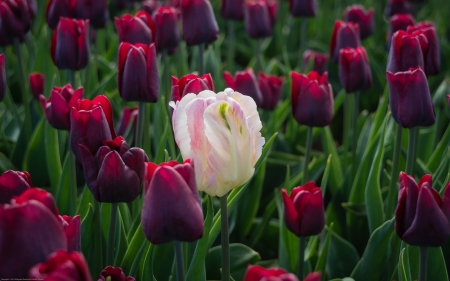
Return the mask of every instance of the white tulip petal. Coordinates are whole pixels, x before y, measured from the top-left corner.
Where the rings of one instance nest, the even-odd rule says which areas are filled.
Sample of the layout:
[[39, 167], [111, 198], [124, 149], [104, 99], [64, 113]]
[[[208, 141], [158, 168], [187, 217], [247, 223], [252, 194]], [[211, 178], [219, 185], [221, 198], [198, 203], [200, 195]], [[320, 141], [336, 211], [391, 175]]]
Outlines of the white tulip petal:
[[187, 122], [188, 122], [186, 113], [183, 107], [177, 106], [173, 113], [172, 124], [173, 122], [173, 128], [175, 140], [180, 150], [183, 159], [187, 159], [191, 157], [191, 144], [190, 146], [191, 141], [188, 129]]

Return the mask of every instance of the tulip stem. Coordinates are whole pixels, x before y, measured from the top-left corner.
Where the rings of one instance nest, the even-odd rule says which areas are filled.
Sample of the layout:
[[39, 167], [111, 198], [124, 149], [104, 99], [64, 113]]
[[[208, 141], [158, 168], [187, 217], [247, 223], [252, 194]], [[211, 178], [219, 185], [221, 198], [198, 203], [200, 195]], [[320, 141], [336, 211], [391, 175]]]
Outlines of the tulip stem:
[[298, 279], [301, 281], [303, 280], [304, 272], [304, 255], [306, 244], [306, 237], [299, 237], [300, 243], [299, 252], [299, 256], [297, 272]]
[[22, 103], [24, 108], [25, 118], [23, 127], [25, 131], [25, 136], [26, 140], [30, 140], [32, 131], [31, 116], [28, 94], [28, 88], [29, 82], [27, 81], [26, 72], [19, 40], [16, 36], [13, 40], [14, 42], [14, 50], [18, 59], [19, 64], [20, 74], [19, 84], [22, 96]]
[[385, 220], [390, 219], [393, 213], [396, 196], [398, 192], [397, 187], [397, 182], [396, 178], [398, 177], [399, 171], [399, 163], [401, 150], [402, 136], [402, 128], [398, 123], [397, 125], [394, 148], [393, 163], [391, 173], [391, 180], [389, 185], [387, 202], [386, 211], [386, 215]]
[[352, 176], [353, 180], [356, 176], [357, 170], [357, 159], [356, 155], [357, 149], [358, 136], [357, 129], [357, 121], [359, 113], [359, 92], [355, 92], [353, 95], [353, 107], [352, 126], [352, 142], [353, 140], [352, 149], [352, 158], [353, 162], [352, 169]]
[[235, 42], [235, 24], [233, 20], [229, 20], [228, 23], [228, 45], [227, 62], [227, 66], [228, 70], [230, 73], [234, 73], [234, 56], [235, 52], [234, 48]]
[[145, 150], [143, 147], [143, 136], [144, 131], [145, 109], [145, 103], [141, 102], [139, 102], [138, 105], [138, 122], [136, 138], [136, 146], [141, 148]]
[[309, 126], [308, 125], [307, 139], [305, 147], [305, 155], [303, 171], [303, 182], [308, 182], [308, 168], [310, 157], [312, 145], [313, 135], [313, 127]]
[[200, 44], [199, 46], [198, 44], [198, 64], [199, 62], [198, 68], [199, 76], [203, 75], [204, 73], [204, 60], [203, 62], [204, 56], [204, 52], [205, 46], [204, 44]]
[[262, 56], [261, 46], [262, 44], [262, 39], [260, 39], [256, 41], [256, 70], [259, 71], [263, 71]]
[[414, 165], [416, 160], [415, 154], [417, 141], [418, 132], [418, 128], [410, 128], [409, 131], [408, 152], [407, 156], [406, 171], [407, 174], [413, 176], [414, 169]]
[[116, 224], [117, 220], [118, 204], [116, 203], [112, 203], [111, 206], [110, 221], [108, 237], [107, 258], [107, 265], [114, 265], [114, 256], [115, 250], [114, 252], [115, 244]]
[[95, 272], [99, 272], [104, 268], [103, 261], [102, 236], [101, 215], [100, 211], [101, 207], [101, 203], [94, 199], [94, 219], [93, 217], [94, 223], [94, 236], [93, 251], [94, 255], [93, 259], [94, 267], [92, 271]]
[[73, 88], [76, 89], [76, 82], [75, 75], [75, 71], [69, 70], [70, 83]]
[[184, 281], [184, 264], [183, 247], [182, 242], [178, 241], [174, 241], [175, 256], [176, 260], [176, 264], [177, 280], [180, 281]]
[[426, 247], [420, 247], [420, 264], [419, 273], [419, 277], [418, 281], [426, 281], [427, 277], [427, 254], [428, 248]]
[[[76, 166], [76, 159], [75, 154], [71, 151], [69, 151], [70, 181], [70, 189], [71, 199], [69, 202], [69, 211], [72, 216], [75, 215], [76, 206], [77, 192], [77, 187]], [[70, 142], [70, 137], [68, 137], [68, 142]]]
[[302, 62], [303, 54], [305, 50], [306, 42], [307, 23], [307, 19], [308, 18], [304, 17], [301, 20], [301, 40], [300, 45], [298, 58], [298, 62], [297, 66], [299, 71], [301, 71], [302, 67]]
[[222, 257], [222, 281], [230, 281], [230, 253], [229, 248], [228, 217], [227, 195], [223, 195], [225, 196], [220, 197], [221, 219], [221, 235]]

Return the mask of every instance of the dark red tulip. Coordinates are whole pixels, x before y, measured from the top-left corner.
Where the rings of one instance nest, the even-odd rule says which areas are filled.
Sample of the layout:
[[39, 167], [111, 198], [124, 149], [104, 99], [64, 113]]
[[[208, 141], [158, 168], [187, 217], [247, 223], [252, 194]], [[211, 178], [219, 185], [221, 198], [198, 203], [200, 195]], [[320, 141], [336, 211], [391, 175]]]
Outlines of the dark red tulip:
[[33, 186], [30, 176], [28, 172], [21, 172], [9, 170], [5, 172], [0, 176], [0, 204], [4, 204], [9, 203], [12, 198], [21, 194], [28, 189]]
[[327, 64], [329, 59], [329, 55], [316, 52], [309, 50], [308, 50], [304, 52], [303, 57], [303, 72], [305, 72], [309, 65], [311, 60], [312, 60], [312, 71], [317, 71], [320, 75], [324, 75], [322, 74], [327, 71]]
[[131, 276], [127, 277], [126, 276], [122, 269], [118, 267], [108, 266], [104, 269], [103, 269], [99, 276], [97, 281], [106, 281], [107, 277], [111, 277], [111, 281], [135, 281], [136, 279], [132, 277]]
[[115, 17], [115, 25], [118, 32], [119, 38], [119, 42], [127, 42], [133, 44], [141, 43], [147, 45], [152, 44], [155, 33], [155, 25], [152, 18], [148, 13], [144, 11], [140, 11], [134, 16], [128, 14], [124, 15], [120, 18]]
[[123, 202], [131, 202], [141, 193], [141, 186], [144, 178], [145, 168], [144, 164], [148, 159], [144, 151], [139, 147], [129, 148], [125, 140], [120, 136], [111, 141], [104, 141], [104, 145], [94, 154], [87, 147], [82, 144], [78, 145], [81, 156], [81, 161], [87, 185], [93, 194], [94, 198], [100, 202], [116, 203]]
[[41, 203], [46, 207], [57, 217], [59, 216], [59, 212], [56, 203], [52, 194], [42, 189], [38, 188], [29, 188], [22, 193], [18, 196], [13, 197], [12, 203], [13, 203], [19, 204], [27, 202], [31, 200], [35, 200]]
[[108, 9], [108, 0], [76, 0], [76, 10], [77, 18], [87, 20], [89, 20], [91, 24], [94, 29], [106, 27], [105, 26], [109, 16]]
[[387, 80], [389, 88], [389, 100], [392, 116], [398, 124], [399, 124], [404, 128], [411, 128], [419, 126], [424, 127], [428, 127], [433, 125], [435, 121], [435, 114], [427, 79], [423, 70], [419, 68], [416, 68], [403, 72], [392, 73], [388, 71], [386, 73]]
[[427, 38], [428, 44], [428, 50], [426, 58], [426, 71], [428, 75], [435, 75], [439, 73], [440, 67], [440, 47], [438, 37], [434, 25], [434, 23], [430, 22], [420, 22], [416, 24], [418, 25], [408, 27], [407, 32], [413, 35], [422, 34]]
[[333, 109], [334, 101], [332, 88], [328, 81], [328, 73], [326, 72], [321, 76], [316, 72], [312, 71], [307, 75], [291, 72], [292, 87], [291, 92], [292, 110], [294, 117], [299, 124], [315, 127], [325, 127], [330, 123], [333, 116]]
[[393, 35], [389, 54], [387, 66], [387, 71], [394, 73], [397, 72], [406, 71], [411, 68], [419, 67], [425, 70], [425, 59], [428, 52], [428, 41], [426, 37], [422, 33], [413, 35], [408, 33], [404, 31], [398, 31]]
[[396, 14], [404, 14], [413, 12], [409, 4], [406, 0], [388, 0], [388, 2], [385, 8], [385, 15], [388, 17], [390, 17]]
[[266, 1], [269, 12], [270, 21], [272, 29], [272, 31], [274, 27], [276, 22], [278, 11], [278, 1], [266, 0], [264, 1]]
[[68, 252], [60, 250], [49, 256], [46, 261], [34, 266], [30, 269], [28, 277], [38, 280], [52, 280], [88, 281], [92, 281], [89, 269], [82, 253], [78, 252]]
[[179, 19], [179, 13], [176, 8], [170, 7], [162, 7], [157, 9], [153, 16], [156, 28], [156, 46], [158, 50], [170, 50], [178, 47], [180, 39], [180, 34], [178, 25]]
[[374, 8], [371, 9], [366, 12], [363, 6], [359, 5], [353, 5], [346, 8], [344, 12], [344, 22], [350, 22], [357, 23], [359, 27], [360, 35], [361, 39], [364, 39], [368, 37], [373, 33], [375, 24], [374, 19]]
[[317, 0], [289, 0], [290, 6], [290, 12], [293, 17], [315, 17], [317, 10]]
[[223, 74], [227, 87], [231, 88], [236, 91], [242, 94], [247, 95], [253, 98], [257, 106], [260, 107], [263, 102], [263, 97], [256, 78], [252, 69], [250, 68], [243, 71], [237, 71], [234, 78], [229, 72], [225, 71]]
[[29, 14], [32, 21], [36, 16], [37, 12], [37, 4], [36, 0], [26, 0], [29, 8]]
[[207, 44], [215, 41], [218, 37], [219, 29], [209, 0], [182, 0], [181, 5], [181, 17], [183, 32], [183, 37], [187, 44], [188, 45], [194, 45]]
[[106, 96], [101, 95], [94, 98], [92, 101], [84, 99], [78, 101], [77, 105], [70, 112], [70, 146], [79, 162], [82, 159], [79, 151], [79, 144], [86, 146], [92, 154], [95, 154], [100, 147], [103, 146], [103, 141], [112, 140], [116, 137], [113, 121], [113, 114], [111, 104]]
[[336, 21], [334, 27], [331, 40], [330, 47], [330, 56], [335, 63], [338, 63], [339, 57], [339, 53], [340, 49], [347, 48], [345, 47], [355, 48], [361, 45], [360, 41], [359, 30], [359, 25], [351, 22], [346, 23], [341, 21]]
[[51, 49], [52, 60], [59, 69], [79, 70], [85, 68], [89, 61], [89, 55], [90, 51], [89, 42], [89, 21], [71, 19], [69, 18], [61, 18], [52, 36]]
[[306, 276], [304, 280], [305, 281], [321, 281], [322, 274], [319, 272], [312, 272]]
[[243, 281], [264, 281], [268, 280], [273, 281], [298, 281], [298, 278], [293, 274], [288, 272], [281, 268], [269, 268], [267, 269], [263, 267], [256, 265], [250, 265], [247, 269]]
[[284, 220], [287, 228], [297, 236], [302, 237], [316, 235], [320, 233], [324, 227], [325, 223], [325, 215], [321, 190], [315, 183], [311, 181], [302, 186], [297, 187], [293, 189], [290, 196], [288, 196], [286, 190], [282, 189], [284, 208]]
[[190, 93], [196, 94], [196, 95], [205, 90], [209, 90], [214, 91], [214, 84], [211, 76], [209, 73], [202, 76], [203, 77], [199, 77], [195, 74], [189, 74], [184, 76], [179, 80], [174, 76], [172, 76], [172, 85], [171, 100], [175, 102], [180, 100], [186, 95]]
[[414, 246], [429, 247], [438, 247], [443, 246], [450, 234], [450, 188], [449, 190], [450, 183], [448, 183], [445, 189], [443, 199], [439, 194], [432, 186], [432, 177], [428, 174], [423, 176], [418, 185], [415, 181], [413, 177], [401, 172], [399, 178], [399, 190], [398, 205], [395, 214], [396, 221], [395, 225], [398, 236], [407, 243]]
[[141, 217], [142, 227], [145, 235], [150, 242], [154, 244], [159, 244], [176, 241], [192, 242], [202, 237], [203, 233], [203, 214], [199, 195], [197, 189], [194, 168], [194, 164], [187, 159], [182, 165], [175, 161], [160, 164], [159, 166], [151, 162], [146, 163], [145, 188], [144, 202]]
[[44, 94], [44, 90], [45, 78], [44, 74], [34, 72], [36, 73], [31, 73], [29, 76], [30, 89], [32, 94], [35, 99], [39, 100], [40, 96]]
[[67, 216], [60, 216], [60, 219], [62, 223], [67, 240], [67, 249], [69, 252], [76, 251], [81, 252], [81, 222], [80, 215], [77, 215], [73, 217]]
[[340, 81], [347, 93], [353, 93], [362, 90], [366, 90], [370, 88], [372, 83], [372, 77], [369, 63], [366, 52], [364, 47], [357, 47], [356, 49], [350, 48], [340, 49], [339, 70], [339, 75]]
[[46, 12], [46, 18], [48, 26], [52, 29], [55, 29], [58, 24], [60, 17], [69, 18], [74, 18], [76, 15], [76, 0], [50, 0], [47, 5]]
[[54, 87], [52, 91], [48, 100], [42, 95], [39, 98], [40, 102], [45, 114], [48, 121], [51, 126], [59, 130], [70, 130], [70, 112], [72, 108], [77, 106], [78, 101], [82, 99], [84, 92], [84, 88], [81, 87], [76, 90], [75, 91], [69, 83], [65, 87]]
[[10, 39], [14, 38], [18, 38], [22, 41], [26, 33], [30, 30], [31, 26], [31, 21], [33, 17], [33, 11], [26, 0], [4, 0], [0, 2], [0, 9], [1, 27], [4, 31], [4, 35]]
[[0, 54], [0, 100], [1, 102], [4, 98], [6, 94], [6, 78], [5, 63], [5, 59], [4, 54]]
[[273, 27], [272, 25], [272, 21], [267, 1], [263, 0], [257, 0], [255, 1], [250, 1], [246, 2], [245, 11], [245, 25], [247, 32], [251, 38], [256, 39], [264, 38], [271, 36]]
[[133, 108], [127, 107], [125, 106], [123, 110], [122, 116], [120, 120], [120, 122], [117, 129], [117, 135], [125, 135], [125, 134], [130, 126], [131, 125], [132, 126], [133, 136], [135, 135], [137, 118], [138, 116], [138, 108], [136, 107], [131, 107]]
[[142, 4], [142, 9], [148, 13], [148, 14], [153, 15], [154, 12], [161, 6], [161, 2], [157, 0], [144, 0]]
[[387, 35], [387, 40], [388, 46], [390, 46], [392, 37], [392, 35], [396, 32], [400, 30], [406, 31], [408, 26], [413, 25], [414, 25], [415, 21], [414, 17], [412, 15], [408, 14], [396, 14], [389, 19], [390, 23], [389, 29]]
[[282, 90], [282, 85], [285, 77], [279, 77], [263, 74], [265, 73], [260, 72], [258, 81], [260, 90], [262, 95], [262, 101], [261, 108], [268, 110], [274, 110], [281, 96]]
[[158, 98], [160, 83], [157, 62], [157, 56], [154, 42], [150, 45], [138, 44], [133, 45], [124, 41], [119, 47], [118, 70], [118, 89], [121, 97], [126, 101], [152, 102], [156, 102]]
[[27, 278], [29, 269], [36, 264], [45, 261], [49, 254], [59, 249], [66, 249], [67, 245], [66, 238], [61, 224], [57, 217], [46, 207], [41, 203], [35, 200], [30, 200], [24, 203], [0, 206], [0, 262], [0, 276], [3, 278]]
[[223, 18], [229, 20], [242, 21], [244, 18], [244, 14], [245, 0], [222, 0], [221, 3], [221, 14]]

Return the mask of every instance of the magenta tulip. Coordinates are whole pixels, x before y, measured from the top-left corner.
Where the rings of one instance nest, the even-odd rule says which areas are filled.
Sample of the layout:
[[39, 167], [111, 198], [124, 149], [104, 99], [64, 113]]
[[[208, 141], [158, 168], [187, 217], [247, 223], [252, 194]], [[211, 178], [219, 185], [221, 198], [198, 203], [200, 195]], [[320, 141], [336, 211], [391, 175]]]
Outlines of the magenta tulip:
[[269, 268], [267, 269], [263, 267], [256, 265], [250, 265], [247, 269], [243, 281], [280, 281], [298, 281], [298, 279], [293, 273], [289, 273], [285, 270], [281, 268]]
[[67, 249], [69, 252], [76, 251], [81, 252], [81, 222], [80, 215], [77, 215], [73, 217], [67, 216], [60, 216], [60, 219], [62, 223], [66, 237], [67, 241]]
[[179, 80], [174, 76], [172, 76], [172, 85], [171, 100], [175, 102], [175, 101], [179, 101], [186, 95], [190, 93], [199, 94], [201, 91], [208, 90], [214, 91], [214, 84], [212, 78], [210, 74], [204, 74], [201, 78], [194, 74], [189, 74], [184, 76]]
[[45, 76], [41, 73], [31, 73], [29, 76], [30, 89], [32, 94], [35, 99], [39, 100], [41, 95], [45, 94], [44, 93]]
[[236, 71], [234, 78], [229, 72], [225, 71], [223, 74], [227, 87], [231, 88], [236, 91], [244, 95], [252, 97], [259, 108], [263, 102], [263, 97], [256, 78], [252, 69], [250, 68], [243, 71]]
[[415, 21], [414, 17], [412, 15], [408, 14], [396, 14], [389, 19], [390, 24], [386, 40], [389, 46], [391, 45], [391, 41], [392, 37], [393, 34], [400, 30], [406, 31], [409, 25], [414, 25]]
[[352, 48], [356, 48], [361, 45], [360, 40], [359, 29], [359, 25], [351, 22], [346, 23], [341, 21], [336, 21], [334, 27], [331, 40], [330, 47], [330, 56], [335, 63], [338, 63], [340, 49], [346, 48], [348, 47]]
[[265, 73], [260, 72], [258, 81], [260, 90], [262, 95], [262, 101], [261, 108], [268, 110], [274, 110], [281, 96], [282, 90], [282, 85], [285, 77], [279, 77], [263, 74]]
[[293, 17], [315, 17], [317, 10], [317, 0], [289, 0], [290, 6], [290, 12]]
[[21, 172], [9, 170], [5, 172], [0, 176], [0, 204], [5, 204], [10, 202], [13, 197], [21, 194], [28, 189], [33, 186], [30, 176], [28, 172]]
[[361, 39], [364, 39], [368, 37], [373, 33], [375, 24], [374, 17], [374, 8], [371, 9], [366, 12], [363, 6], [359, 5], [353, 5], [346, 8], [344, 12], [344, 22], [352, 22], [358, 24], [359, 28], [360, 34]]
[[74, 18], [76, 15], [76, 0], [51, 0], [47, 3], [46, 14], [46, 18], [48, 26], [52, 29], [55, 29], [61, 17], [68, 18]]
[[417, 34], [408, 34], [407, 32], [400, 30], [402, 31], [398, 31], [393, 35], [387, 64], [387, 71], [394, 73], [403, 71], [407, 71], [408, 69], [413, 68], [419, 67], [425, 70], [425, 59], [428, 52], [428, 41], [425, 35], [421, 33]]
[[179, 21], [179, 13], [176, 8], [170, 7], [162, 7], [157, 9], [153, 15], [154, 20], [156, 28], [156, 46], [158, 50], [170, 50], [178, 47], [180, 39], [180, 34], [178, 25]]
[[311, 71], [315, 71], [322, 75], [327, 71], [327, 64], [329, 59], [329, 55], [316, 52], [309, 50], [308, 50], [304, 52], [303, 57], [303, 72], [305, 72], [312, 60], [312, 67]]
[[194, 45], [207, 44], [215, 41], [218, 37], [219, 30], [217, 22], [214, 15], [212, 7], [209, 0], [181, 0], [181, 17], [183, 32], [183, 37], [187, 44], [188, 45]]
[[223, 18], [229, 20], [242, 21], [244, 18], [244, 14], [245, 0], [222, 0], [221, 3], [221, 14]]
[[370, 88], [372, 83], [372, 77], [369, 63], [366, 52], [364, 47], [357, 47], [356, 49], [350, 48], [340, 49], [339, 68], [339, 77], [342, 84], [347, 93], [353, 93], [362, 90], [366, 90]]
[[104, 269], [103, 269], [98, 278], [97, 281], [106, 281], [108, 277], [110, 277], [112, 281], [135, 281], [135, 278], [134, 278], [130, 276], [126, 277], [126, 276], [122, 269], [118, 267], [108, 266]]
[[115, 25], [118, 32], [119, 38], [119, 42], [127, 42], [131, 44], [136, 44], [140, 43], [143, 44], [148, 45], [152, 43], [155, 36], [155, 25], [152, 18], [148, 13], [144, 11], [140, 11], [134, 16], [127, 14], [119, 18], [115, 17]]
[[440, 46], [438, 37], [435, 28], [434, 23], [430, 22], [420, 22], [413, 26], [408, 26], [407, 32], [413, 35], [423, 34], [427, 38], [428, 44], [428, 50], [425, 61], [425, 64], [427, 75], [435, 75], [439, 73], [440, 67]]
[[105, 26], [109, 16], [108, 9], [108, 0], [76, 0], [76, 12], [77, 18], [85, 20], [89, 20], [91, 24], [94, 29], [106, 27]]

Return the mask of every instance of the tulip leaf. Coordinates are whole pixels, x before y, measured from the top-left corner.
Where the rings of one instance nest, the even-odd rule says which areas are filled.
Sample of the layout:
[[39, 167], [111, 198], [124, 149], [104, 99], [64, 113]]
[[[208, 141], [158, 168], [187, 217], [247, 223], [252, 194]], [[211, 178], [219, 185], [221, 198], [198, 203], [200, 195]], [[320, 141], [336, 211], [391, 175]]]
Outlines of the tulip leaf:
[[75, 212], [76, 215], [80, 215], [82, 219], [86, 216], [89, 209], [89, 204], [92, 204], [94, 201], [95, 200], [92, 194], [92, 193], [87, 186], [88, 185], [85, 185], [79, 198], [78, 206]]
[[61, 159], [59, 151], [58, 130], [51, 127], [49, 123], [44, 121], [45, 131], [45, 144], [46, 142], [45, 148], [47, 164], [48, 171], [52, 171], [49, 174], [50, 181], [53, 193], [57, 190], [60, 179], [62, 174]]
[[448, 281], [449, 279], [445, 261], [443, 253], [441, 247], [430, 247], [428, 248], [427, 261], [427, 280], [431, 280]]
[[391, 235], [394, 231], [394, 227], [395, 217], [385, 223], [374, 231], [370, 237], [362, 257], [352, 272], [351, 277], [356, 280], [377, 281], [381, 280], [384, 274], [384, 270], [380, 270], [386, 268], [390, 253], [390, 245]]
[[[319, 258], [316, 264], [315, 269], [314, 271], [325, 272], [326, 265], [328, 256], [329, 247], [331, 239], [333, 232], [333, 223], [331, 223], [325, 243], [323, 247], [319, 256]], [[324, 278], [321, 279], [324, 280]]]
[[82, 247], [82, 251], [87, 259], [90, 260], [89, 257], [89, 252], [91, 248], [92, 242], [92, 234], [94, 231], [93, 225], [94, 211], [92, 204], [88, 204], [88, 207], [86, 215], [82, 218], [81, 229], [81, 237], [82, 241], [81, 245]]
[[327, 125], [321, 132], [322, 142], [325, 155], [333, 155], [331, 159], [331, 168], [329, 180], [330, 190], [333, 195], [336, 194], [342, 183], [344, 176], [341, 163], [338, 154], [336, 146], [330, 129]]
[[207, 196], [207, 211], [204, 224], [204, 234], [202, 238], [197, 241], [197, 245], [190, 264], [188, 272], [186, 278], [187, 281], [194, 281], [205, 280], [204, 272], [205, 258], [208, 252], [209, 248], [207, 248], [208, 244], [208, 240], [212, 223], [214, 212], [211, 196]]
[[[232, 275], [237, 272], [248, 267], [249, 264], [254, 264], [261, 259], [259, 254], [249, 247], [243, 244], [236, 243], [232, 243], [230, 246], [230, 271]], [[221, 270], [220, 272], [222, 258], [221, 255], [221, 246], [217, 246], [212, 248], [211, 248], [209, 252], [206, 257], [205, 263], [206, 269], [206, 275], [208, 280], [219, 280], [221, 277]]]
[[58, 207], [61, 214], [74, 215], [71, 212], [71, 194], [69, 189], [70, 185], [70, 159], [69, 154], [67, 154], [64, 161], [62, 173], [57, 190], [55, 199]]
[[124, 224], [123, 213], [123, 209], [119, 206], [126, 203], [118, 203], [118, 214], [117, 218], [118, 222], [116, 226], [115, 247], [115, 263], [113, 264], [118, 264], [120, 258], [124, 256], [126, 251], [128, 248], [128, 243], [126, 237], [126, 233]]
[[[398, 270], [399, 275], [399, 277], [398, 275], [400, 281], [412, 281], [411, 276], [410, 269], [409, 260], [407, 252], [407, 248], [403, 248], [400, 254], [399, 267], [399, 272]], [[406, 251], [406, 255], [405, 253]]]
[[437, 169], [441, 163], [441, 158], [447, 148], [448, 145], [450, 141], [450, 123], [446, 130], [433, 153], [429, 159], [426, 165], [426, 166], [432, 173], [436, 172]]
[[0, 152], [0, 173], [3, 173], [8, 170], [17, 170], [17, 169], [11, 162], [4, 154]]
[[144, 243], [147, 243], [147, 241], [143, 231], [142, 226], [140, 223], [139, 226], [134, 233], [133, 238], [132, 237], [130, 244], [129, 242], [128, 248], [123, 257], [122, 261], [119, 263], [121, 268], [126, 272], [130, 272], [136, 257], [141, 249], [142, 248], [144, 248]]
[[149, 248], [145, 257], [143, 265], [144, 265], [142, 272], [142, 276], [140, 280], [148, 280], [153, 281], [151, 280], [156, 280], [154, 276], [153, 275], [153, 259], [155, 246], [152, 243]]
[[[357, 264], [360, 259], [359, 255], [355, 247], [346, 240], [337, 234], [333, 229], [329, 248], [328, 253], [326, 269], [326, 273], [329, 278], [337, 278], [340, 276], [349, 276], [354, 268]], [[327, 225], [322, 233], [326, 234], [330, 231]]]

